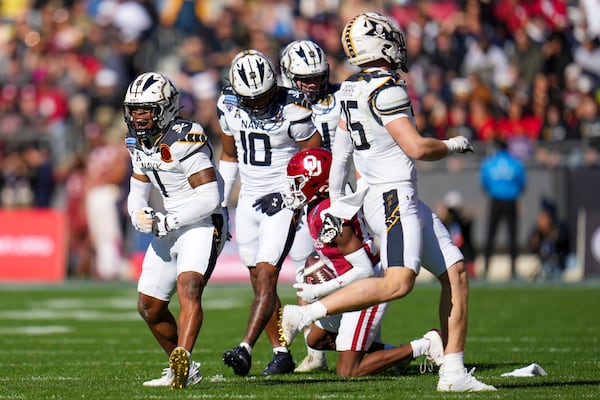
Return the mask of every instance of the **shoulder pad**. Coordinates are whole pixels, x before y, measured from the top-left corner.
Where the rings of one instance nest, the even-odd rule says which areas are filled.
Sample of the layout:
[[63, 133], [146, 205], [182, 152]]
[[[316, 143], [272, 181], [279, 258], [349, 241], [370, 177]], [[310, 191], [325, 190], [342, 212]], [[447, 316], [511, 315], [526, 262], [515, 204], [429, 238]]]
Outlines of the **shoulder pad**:
[[349, 76], [346, 80], [347, 81], [351, 82], [355, 82], [366, 79], [365, 78], [365, 73], [361, 71], [362, 72], [355, 73]]
[[373, 108], [379, 113], [385, 115], [389, 115], [398, 113], [410, 108], [411, 106], [411, 102], [405, 87], [403, 86], [392, 84], [386, 84], [372, 93], [370, 97], [370, 101]]
[[372, 70], [363, 70], [354, 74], [350, 76], [347, 80], [355, 82], [358, 81], [364, 81], [369, 82], [375, 79], [390, 79], [395, 82], [400, 79], [400, 75], [395, 71], [390, 71], [378, 69]]
[[237, 97], [230, 86], [223, 88], [222, 90], [219, 99], [218, 103], [222, 103], [227, 109], [230, 109], [238, 106], [238, 99]]
[[174, 141], [167, 142], [163, 140], [164, 143], [170, 146], [170, 150], [173, 158], [182, 161], [199, 152], [205, 145], [209, 146], [209, 152], [210, 150], [210, 145], [208, 141], [208, 137], [199, 123], [190, 120], [180, 119], [171, 127], [169, 138], [174, 138]]
[[235, 96], [235, 92], [233, 90], [231, 86], [227, 86], [223, 88], [222, 87], [221, 94], [222, 96], [226, 96], [230, 95]]
[[171, 145], [175, 142], [200, 143], [206, 143], [206, 135], [201, 125], [193, 121], [185, 119], [179, 118], [171, 124], [162, 141], [164, 144]]

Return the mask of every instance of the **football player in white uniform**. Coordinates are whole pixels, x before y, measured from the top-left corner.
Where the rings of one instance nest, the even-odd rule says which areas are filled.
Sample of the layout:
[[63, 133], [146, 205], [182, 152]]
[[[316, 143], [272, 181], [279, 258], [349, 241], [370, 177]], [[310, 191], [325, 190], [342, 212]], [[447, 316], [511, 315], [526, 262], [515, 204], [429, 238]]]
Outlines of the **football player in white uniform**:
[[[309, 40], [298, 40], [290, 43], [282, 50], [280, 61], [281, 78], [284, 86], [299, 89], [304, 93], [311, 105], [313, 123], [321, 135], [323, 147], [330, 150], [340, 113], [339, 101], [335, 98], [335, 94], [339, 88], [339, 84], [329, 83], [329, 65], [324, 51], [315, 43]], [[289, 254], [296, 267], [296, 282], [303, 282], [302, 272], [307, 258], [314, 250], [312, 241], [306, 223], [306, 212], [303, 212], [299, 224], [295, 239]], [[307, 346], [307, 355], [298, 365], [294, 372], [308, 372], [328, 369], [325, 353]], [[309, 332], [309, 327], [305, 327], [304, 332], [305, 340]], [[300, 305], [305, 303], [299, 296], [298, 301]]]
[[253, 50], [246, 50], [239, 53], [232, 61], [229, 73], [230, 86], [224, 87], [217, 103], [217, 110], [222, 133], [223, 148], [219, 168], [225, 181], [225, 201], [227, 202], [239, 172], [241, 184], [236, 210], [236, 237], [242, 263], [248, 267], [255, 297], [251, 305], [249, 319], [244, 337], [239, 346], [222, 354], [224, 363], [232, 368], [235, 374], [245, 376], [250, 372], [252, 349], [262, 331], [266, 332], [274, 351], [274, 358], [261, 373], [264, 375], [291, 373], [296, 365], [288, 349], [279, 344], [277, 328], [278, 312], [281, 305], [277, 290], [277, 282], [280, 269], [294, 239], [297, 217], [291, 209], [281, 209], [283, 198], [270, 196], [274, 191], [281, 192], [287, 188], [285, 173], [287, 164], [292, 155], [301, 148], [321, 146], [321, 139], [312, 122], [310, 107], [303, 94], [299, 91], [278, 86], [276, 73], [269, 59], [260, 52]]
[[[382, 265], [385, 269], [384, 278], [366, 278], [339, 290], [321, 300], [304, 307], [286, 306], [283, 311], [282, 326], [284, 339], [290, 339], [306, 324], [324, 316], [357, 309], [403, 297], [412, 290], [421, 265], [434, 274], [442, 285], [439, 310], [445, 350], [443, 365], [440, 369], [437, 390], [458, 392], [497, 390], [493, 386], [482, 383], [469, 373], [464, 366], [464, 351], [467, 323], [468, 282], [461, 252], [452, 243], [448, 232], [434, 212], [418, 198], [416, 186], [416, 173], [412, 159], [432, 161], [441, 159], [451, 154], [472, 151], [472, 147], [466, 138], [460, 136], [446, 140], [422, 137], [417, 130], [406, 86], [397, 69], [407, 72], [406, 50], [403, 35], [390, 18], [376, 13], [362, 13], [346, 24], [342, 34], [342, 45], [350, 63], [361, 67], [361, 71], [343, 82], [339, 92], [342, 112], [333, 148], [333, 161], [330, 179], [330, 193], [333, 203], [321, 232], [321, 239], [326, 242], [333, 240], [340, 232], [342, 218], [349, 219], [362, 205], [367, 223], [380, 240]], [[360, 161], [355, 165], [367, 186], [352, 196], [343, 197], [349, 162], [352, 155]]]
[[[307, 206], [307, 222], [312, 240], [320, 258], [328, 268], [335, 271], [336, 278], [320, 283], [297, 283], [293, 286], [298, 289], [298, 294], [305, 302], [310, 303], [355, 281], [371, 276], [382, 276], [377, 250], [373, 245], [372, 238], [367, 234], [359, 214], [355, 215], [343, 224], [342, 229], [343, 233], [335, 238], [332, 243], [323, 243], [319, 238], [324, 216], [330, 206], [328, 186], [330, 169], [332, 157], [330, 152], [323, 148], [312, 148], [299, 151], [291, 158], [287, 168], [287, 176], [294, 201], [291, 203], [297, 207]], [[389, 303], [385, 302], [360, 310], [327, 316], [312, 324], [307, 340], [309, 345], [322, 350], [335, 350], [339, 353], [336, 373], [341, 376], [363, 376], [377, 373], [397, 364], [408, 366], [411, 360], [422, 355], [426, 356], [424, 365], [426, 370], [428, 363], [440, 364], [443, 359], [443, 345], [441, 337], [437, 330], [428, 331], [423, 337], [412, 341], [408, 344], [397, 347], [381, 342], [381, 324]]]
[[310, 101], [312, 112], [312, 119], [322, 138], [322, 147], [331, 150], [332, 145], [340, 113], [340, 104], [336, 97], [336, 93], [339, 89], [340, 84], [329, 82], [329, 76], [330, 72], [325, 53], [315, 42], [308, 40], [298, 40], [290, 43], [282, 50], [280, 62], [281, 75], [284, 86], [294, 87], [302, 91]]
[[[201, 379], [200, 364], [190, 359], [203, 319], [201, 300], [202, 294], [227, 237], [227, 222], [221, 208], [223, 197], [223, 181], [215, 165], [213, 150], [203, 129], [198, 123], [178, 117], [179, 105], [179, 93], [170, 80], [162, 74], [149, 72], [137, 76], [128, 87], [124, 101], [124, 115], [128, 130], [126, 141], [133, 167], [127, 206], [133, 225], [138, 231], [155, 234], [145, 254], [138, 286], [139, 295], [138, 310], [158, 342], [169, 356], [169, 367], [164, 369], [160, 378], [145, 382], [144, 386], [169, 386], [176, 389], [198, 383]], [[152, 185], [162, 196], [165, 213], [151, 209], [148, 202]], [[172, 295], [177, 290], [180, 307], [179, 316], [177, 320], [168, 308]]]

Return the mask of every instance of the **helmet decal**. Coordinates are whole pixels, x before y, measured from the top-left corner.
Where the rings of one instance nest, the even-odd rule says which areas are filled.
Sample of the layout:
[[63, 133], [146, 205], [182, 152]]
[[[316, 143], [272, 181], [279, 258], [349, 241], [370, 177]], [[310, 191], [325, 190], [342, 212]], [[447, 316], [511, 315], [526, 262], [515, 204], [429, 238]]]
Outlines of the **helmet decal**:
[[[282, 80], [285, 86], [292, 87], [302, 90], [309, 100], [313, 102], [324, 99], [327, 96], [329, 76], [329, 65], [326, 59], [325, 53], [315, 42], [308, 40], [297, 40], [290, 43], [283, 49], [280, 59], [280, 67]], [[317, 79], [312, 84], [317, 86], [305, 87], [299, 86], [298, 82], [304, 79]]]
[[238, 100], [237, 104], [252, 114], [266, 114], [272, 105], [272, 100], [277, 89], [277, 82], [276, 75], [269, 59], [261, 53], [255, 50], [244, 50], [236, 55], [232, 61], [229, 73], [229, 78], [232, 89]]
[[321, 174], [322, 170], [321, 161], [317, 159], [317, 157], [311, 154], [309, 154], [304, 158], [303, 163], [304, 167], [307, 171], [307, 175], [312, 177], [313, 176], [317, 176]]
[[[127, 89], [123, 103], [123, 108], [125, 120], [131, 136], [136, 138], [141, 145], [147, 150], [152, 151], [158, 137], [163, 134], [169, 125], [176, 117], [179, 110], [179, 92], [167, 76], [156, 72], [147, 72], [141, 74], [134, 79]], [[135, 109], [143, 109], [148, 110], [151, 117], [144, 120], [135, 121], [133, 115]]]
[[304, 149], [296, 153], [290, 160], [287, 167], [287, 178], [290, 185], [290, 190], [292, 198], [292, 202], [296, 205], [303, 205], [322, 195], [327, 192], [328, 188], [329, 174], [332, 160], [332, 156], [330, 151], [324, 148], [318, 147], [312, 148]]
[[361, 65], [375, 60], [382, 59], [390, 63], [393, 69], [400, 68], [407, 73], [407, 52], [403, 34], [392, 19], [384, 15], [372, 12], [367, 12], [357, 16], [347, 23], [343, 30], [341, 39], [343, 48], [351, 65]]

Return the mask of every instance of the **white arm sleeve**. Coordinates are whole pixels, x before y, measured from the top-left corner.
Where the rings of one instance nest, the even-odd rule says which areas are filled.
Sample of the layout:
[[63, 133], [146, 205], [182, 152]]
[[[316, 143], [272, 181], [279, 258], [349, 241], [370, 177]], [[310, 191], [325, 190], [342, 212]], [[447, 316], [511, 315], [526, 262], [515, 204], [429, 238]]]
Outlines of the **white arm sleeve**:
[[233, 188], [237, 178], [238, 170], [238, 163], [228, 161], [220, 160], [219, 171], [224, 181], [224, 199], [221, 205], [223, 207], [227, 207]]
[[189, 201], [187, 205], [181, 210], [177, 212], [171, 212], [166, 215], [166, 224], [169, 231], [175, 230], [187, 225], [194, 223], [214, 213], [216, 209], [220, 206], [220, 197], [217, 181], [206, 183], [194, 188], [195, 195], [192, 201]]
[[331, 201], [332, 203], [339, 198], [344, 196], [350, 169], [349, 161], [351, 158], [353, 151], [353, 144], [349, 132], [338, 127], [336, 130], [335, 138], [332, 149], [332, 154], [333, 154], [329, 180], [329, 190]]
[[361, 248], [352, 253], [345, 255], [344, 257], [353, 267], [342, 275], [334, 279], [314, 286], [313, 291], [316, 297], [323, 297], [333, 292], [338, 289], [358, 280], [372, 276], [374, 274], [373, 265], [364, 247]]
[[136, 213], [143, 208], [148, 206], [148, 201], [152, 184], [149, 182], [144, 182], [131, 176], [130, 181], [130, 189], [127, 200], [127, 206], [128, 214], [133, 218]]

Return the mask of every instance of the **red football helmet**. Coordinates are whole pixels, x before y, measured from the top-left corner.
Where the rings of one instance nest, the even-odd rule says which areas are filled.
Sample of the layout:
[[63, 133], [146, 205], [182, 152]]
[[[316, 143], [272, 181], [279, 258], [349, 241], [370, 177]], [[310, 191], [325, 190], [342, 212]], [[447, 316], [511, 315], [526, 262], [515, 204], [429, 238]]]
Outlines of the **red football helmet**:
[[302, 150], [296, 153], [290, 160], [287, 167], [287, 177], [290, 184], [291, 192], [295, 203], [299, 205], [305, 204], [313, 199], [318, 193], [322, 193], [328, 190], [328, 186], [329, 174], [332, 161], [332, 157], [331, 152], [324, 148], [317, 147]]

